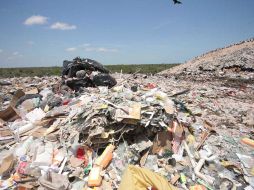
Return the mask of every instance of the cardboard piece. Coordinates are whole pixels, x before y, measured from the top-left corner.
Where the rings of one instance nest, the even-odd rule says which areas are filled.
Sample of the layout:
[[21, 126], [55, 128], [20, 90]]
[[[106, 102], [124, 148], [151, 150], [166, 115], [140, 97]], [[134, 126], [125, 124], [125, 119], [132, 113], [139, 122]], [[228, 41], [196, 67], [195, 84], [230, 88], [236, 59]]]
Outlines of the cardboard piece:
[[12, 98], [11, 103], [10, 101], [10, 106], [14, 108], [15, 108], [17, 103], [19, 99], [20, 98], [26, 94], [21, 90], [19, 90], [21, 89], [17, 90]]
[[0, 128], [0, 140], [2, 136], [3, 137], [12, 136], [13, 134], [11, 130], [6, 128], [7, 129], [4, 129]]
[[0, 127], [3, 127], [5, 125], [5, 121], [0, 118]]
[[135, 139], [133, 144], [129, 147], [135, 150], [140, 153], [145, 150], [153, 146], [153, 144], [145, 135], [141, 135], [141, 136], [138, 137], [140, 138]]
[[173, 136], [172, 146], [172, 150], [175, 154], [179, 152], [178, 151], [180, 147], [182, 141], [184, 137], [184, 130], [182, 124], [177, 121], [173, 121], [173, 128], [172, 132]]
[[20, 116], [17, 113], [16, 109], [15, 108], [16, 104], [20, 97], [24, 96], [26, 94], [21, 90], [17, 90], [14, 96], [13, 96], [9, 106], [4, 110], [2, 111], [0, 111], [0, 119], [4, 120], [5, 121], [12, 121], [18, 118]]
[[172, 135], [167, 131], [160, 131], [162, 132], [158, 132], [154, 140], [153, 146], [152, 149], [152, 153], [154, 154], [158, 154], [162, 153], [166, 150], [171, 150], [172, 146], [171, 143], [172, 139]]
[[25, 94], [38, 94], [38, 90], [35, 86], [35, 88], [33, 88], [30, 90], [25, 92]]
[[141, 104], [139, 103], [130, 103], [132, 104], [129, 107], [125, 107], [122, 109], [127, 110], [128, 114], [121, 109], [117, 109], [115, 114], [117, 119], [118, 120], [124, 122], [122, 123], [135, 124], [141, 119]]
[[45, 117], [46, 114], [45, 113], [41, 108], [37, 108], [32, 111], [26, 114], [26, 118], [33, 123], [37, 122], [35, 121], [40, 121], [41, 119]]
[[4, 175], [10, 171], [13, 167], [14, 166], [15, 158], [13, 154], [11, 154], [9, 155], [4, 158], [0, 167], [0, 176], [3, 175]]
[[0, 111], [0, 119], [4, 120], [5, 121], [13, 121], [18, 118], [19, 118], [19, 116], [16, 111], [13, 107], [9, 106], [9, 107], [2, 111]]
[[70, 165], [74, 168], [81, 166], [84, 162], [84, 160], [77, 158], [76, 157], [72, 155], [70, 159]]

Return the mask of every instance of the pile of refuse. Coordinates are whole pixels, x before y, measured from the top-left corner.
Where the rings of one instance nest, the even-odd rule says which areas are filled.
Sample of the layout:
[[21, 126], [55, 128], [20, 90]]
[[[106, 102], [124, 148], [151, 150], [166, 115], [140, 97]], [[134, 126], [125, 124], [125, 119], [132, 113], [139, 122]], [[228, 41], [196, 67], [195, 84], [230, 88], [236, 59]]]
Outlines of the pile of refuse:
[[[249, 190], [254, 187], [254, 157], [249, 155], [238, 153], [239, 163], [230, 158], [226, 160], [207, 143], [208, 138], [220, 134], [211, 121], [204, 120], [197, 128], [195, 122], [200, 113], [192, 111], [182, 102], [175, 97], [188, 93], [190, 90], [179, 90], [175, 93], [163, 91], [156, 83], [142, 79], [148, 76], [137, 77], [132, 75], [125, 77], [121, 75], [117, 77], [113, 85], [97, 83], [93, 72], [109, 73], [108, 71], [88, 60], [77, 59], [72, 62], [64, 62], [63, 77], [15, 79], [18, 80], [28, 80], [28, 85], [22, 88], [18, 87], [14, 81], [3, 81], [6, 90], [8, 86], [15, 86], [12, 97], [4, 97], [7, 101], [1, 106], [0, 117], [0, 189], [36, 189], [49, 190], [72, 189], [76, 190], [93, 189], [118, 189], [122, 190], [147, 189], [157, 190], [176, 189], [189, 189], [193, 190], [206, 189], [244, 189]], [[241, 143], [249, 150], [254, 147], [254, 141], [249, 138], [242, 138]], [[91, 86], [77, 86], [89, 78]], [[80, 81], [72, 87], [68, 84], [68, 81]], [[132, 82], [132, 78], [138, 78]], [[87, 69], [87, 65], [92, 65]]]
[[254, 38], [250, 39], [246, 40], [226, 47], [213, 50], [206, 53], [188, 61], [185, 63], [173, 68], [161, 72], [161, 74], [166, 75], [172, 75], [172, 74], [181, 76], [186, 75], [193, 75], [197, 77], [204, 74], [213, 76], [222, 77], [239, 78], [250, 79], [254, 79]]

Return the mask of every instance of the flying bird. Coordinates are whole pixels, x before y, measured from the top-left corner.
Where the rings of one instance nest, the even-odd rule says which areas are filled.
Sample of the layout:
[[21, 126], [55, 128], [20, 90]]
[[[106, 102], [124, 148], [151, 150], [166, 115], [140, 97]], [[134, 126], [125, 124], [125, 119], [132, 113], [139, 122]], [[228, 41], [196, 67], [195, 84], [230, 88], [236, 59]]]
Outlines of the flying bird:
[[183, 3], [178, 0], [173, 0], [174, 4], [181, 4]]

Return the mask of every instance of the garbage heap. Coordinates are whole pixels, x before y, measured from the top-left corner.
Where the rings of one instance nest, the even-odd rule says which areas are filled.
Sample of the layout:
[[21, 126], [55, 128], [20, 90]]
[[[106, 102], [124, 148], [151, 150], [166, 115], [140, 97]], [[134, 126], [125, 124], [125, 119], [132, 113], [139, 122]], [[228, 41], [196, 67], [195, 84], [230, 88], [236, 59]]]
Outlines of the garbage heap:
[[96, 61], [91, 59], [82, 59], [78, 57], [77, 57], [70, 61], [64, 60], [63, 63], [62, 74], [63, 80], [63, 84], [65, 84], [73, 90], [77, 91], [81, 89], [79, 88], [85, 87], [106, 86], [110, 88], [116, 85], [116, 81], [113, 77], [109, 75], [109, 70], [103, 66], [103, 65]]
[[[253, 188], [253, 157], [241, 154], [237, 155], [242, 162], [244, 167], [229, 160], [221, 160], [217, 152], [212, 152], [210, 145], [205, 143], [208, 136], [217, 132], [211, 123], [204, 120], [203, 125], [204, 129], [200, 139], [197, 135], [197, 131], [191, 126], [191, 122], [195, 120], [195, 115], [173, 96], [169, 96], [153, 83], [138, 83], [132, 84], [124, 83], [122, 79], [118, 84], [110, 89], [106, 86], [98, 86], [94, 88], [87, 87], [84, 91], [78, 93], [74, 91], [59, 90], [57, 83], [37, 86], [35, 84], [26, 89], [20, 89], [13, 93], [13, 97], [6, 108], [0, 112], [0, 140], [1, 146], [0, 189], [40, 189], [47, 190], [52, 189], [56, 190], [69, 189], [81, 190], [86, 189], [103, 189], [107, 190], [114, 189], [126, 190], [143, 189], [155, 189], [159, 190], [174, 189], [222, 189]], [[243, 143], [253, 146], [253, 140], [244, 138]], [[68, 73], [76, 73], [74, 67], [70, 67]], [[183, 91], [176, 94], [187, 93]]]

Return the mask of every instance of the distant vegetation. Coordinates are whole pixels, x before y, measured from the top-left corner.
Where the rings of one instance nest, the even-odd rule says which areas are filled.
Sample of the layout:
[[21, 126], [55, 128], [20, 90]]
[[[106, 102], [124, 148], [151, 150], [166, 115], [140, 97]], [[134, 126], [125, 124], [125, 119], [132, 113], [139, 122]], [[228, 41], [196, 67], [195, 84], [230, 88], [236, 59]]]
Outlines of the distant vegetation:
[[22, 68], [0, 68], [0, 77], [4, 78], [7, 77], [21, 77], [32, 76], [36, 76], [40, 77], [45, 76], [60, 75], [61, 71], [61, 68], [59, 67], [26, 67]]
[[123, 73], [133, 73], [137, 71], [137, 70], [141, 70], [140, 71], [139, 73], [150, 74], [154, 74], [162, 71], [173, 67], [178, 65], [180, 64], [137, 64], [133, 65], [108, 65], [106, 66], [112, 73], [117, 72], [121, 72], [121, 69]]
[[[0, 77], [4, 78], [7, 77], [17, 77], [36, 76], [40, 77], [44, 76], [61, 75], [61, 67], [25, 67], [23, 68], [0, 68]], [[152, 74], [158, 73], [159, 72], [170, 68], [180, 64], [141, 64], [135, 65], [137, 64], [133, 65], [104, 65], [113, 73], [118, 72], [129, 73], [133, 73], [139, 70], [140, 70], [139, 73]]]

